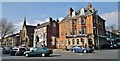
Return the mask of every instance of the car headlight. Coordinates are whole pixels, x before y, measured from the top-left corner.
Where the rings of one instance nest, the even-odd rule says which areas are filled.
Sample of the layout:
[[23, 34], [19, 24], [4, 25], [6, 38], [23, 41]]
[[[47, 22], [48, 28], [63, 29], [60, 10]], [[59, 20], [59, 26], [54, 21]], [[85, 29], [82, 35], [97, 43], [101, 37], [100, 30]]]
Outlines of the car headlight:
[[114, 46], [117, 46], [115, 43]]
[[112, 47], [114, 46], [109, 46]]

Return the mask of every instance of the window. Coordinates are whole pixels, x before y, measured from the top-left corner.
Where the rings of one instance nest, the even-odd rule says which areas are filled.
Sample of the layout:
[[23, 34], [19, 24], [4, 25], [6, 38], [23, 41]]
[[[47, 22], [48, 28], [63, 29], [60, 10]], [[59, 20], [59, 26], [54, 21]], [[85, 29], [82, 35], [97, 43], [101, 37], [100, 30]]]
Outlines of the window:
[[70, 35], [74, 34], [72, 32], [72, 27], [70, 30]]
[[76, 30], [73, 28], [71, 28], [70, 31], [70, 35], [76, 35]]
[[72, 39], [72, 44], [76, 44], [74, 42], [74, 39]]
[[82, 38], [81, 37], [81, 42], [84, 43], [84, 39]]
[[73, 29], [73, 35], [76, 35], [76, 31], [77, 30]]
[[70, 26], [75, 26], [76, 24], [75, 23], [75, 19], [72, 19], [70, 22]]
[[79, 44], [79, 39], [77, 39], [77, 44]]
[[85, 30], [86, 32], [85, 27], [84, 25], [81, 29], [81, 34], [85, 34]]
[[75, 20], [72, 20], [72, 26], [75, 26]]
[[68, 38], [68, 45], [70, 45], [70, 40]]
[[64, 44], [64, 41], [62, 41], [62, 44]]
[[78, 27], [78, 33], [81, 34], [81, 27]]
[[66, 45], [66, 41], [65, 39], [65, 43]]
[[78, 19], [78, 24], [81, 24], [81, 18]]
[[85, 18], [81, 18], [81, 24], [85, 24]]

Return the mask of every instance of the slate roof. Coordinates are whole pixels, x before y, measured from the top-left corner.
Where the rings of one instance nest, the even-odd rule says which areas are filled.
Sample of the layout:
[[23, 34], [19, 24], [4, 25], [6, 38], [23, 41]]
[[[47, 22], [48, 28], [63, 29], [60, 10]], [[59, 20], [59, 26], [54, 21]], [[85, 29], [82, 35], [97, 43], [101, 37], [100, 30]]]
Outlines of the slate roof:
[[35, 30], [36, 26], [28, 25], [26, 25], [27, 33], [28, 34], [34, 33], [34, 28]]
[[[85, 16], [89, 15], [93, 15], [91, 14], [95, 13], [90, 10], [86, 8], [84, 8], [85, 12]], [[71, 16], [70, 18], [68, 14], [61, 22], [63, 22], [68, 21], [66, 20], [71, 18]], [[80, 10], [81, 10], [80, 8], [77, 12], [76, 10], [77, 15], [75, 16], [80, 16], [80, 12], [81, 14]], [[92, 9], [93, 11], [95, 10], [93, 9]], [[74, 18], [74, 17], [73, 16], [73, 18]]]
[[50, 24], [50, 22], [46, 22], [41, 24], [39, 25], [41, 26], [38, 26], [34, 29], [38, 29], [46, 26]]

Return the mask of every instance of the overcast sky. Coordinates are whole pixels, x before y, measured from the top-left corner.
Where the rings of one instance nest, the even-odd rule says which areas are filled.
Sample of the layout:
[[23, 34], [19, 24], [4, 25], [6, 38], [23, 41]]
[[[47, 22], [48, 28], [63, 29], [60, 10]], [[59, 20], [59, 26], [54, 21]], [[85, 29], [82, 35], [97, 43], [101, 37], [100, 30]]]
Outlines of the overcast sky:
[[[60, 20], [65, 17], [68, 13], [69, 7], [71, 7], [76, 11], [82, 8], [86, 8], [88, 3], [89, 2], [70, 2], [72, 3], [68, 2], [57, 2], [59, 3], [55, 2], [3, 2], [2, 5], [2, 15], [3, 13], [2, 17], [7, 18], [7, 20], [11, 21], [18, 29], [17, 28], [17, 32], [21, 29], [23, 22], [24, 17], [26, 16], [27, 18], [27, 24], [36, 25], [38, 23], [42, 23], [48, 21], [48, 18], [51, 17], [55, 19], [60, 19]], [[99, 15], [106, 20], [106, 26], [108, 25], [115, 24], [117, 28], [118, 24], [118, 3], [116, 2], [93, 2], [95, 3], [91, 3], [93, 4], [93, 8], [95, 8], [99, 11]]]

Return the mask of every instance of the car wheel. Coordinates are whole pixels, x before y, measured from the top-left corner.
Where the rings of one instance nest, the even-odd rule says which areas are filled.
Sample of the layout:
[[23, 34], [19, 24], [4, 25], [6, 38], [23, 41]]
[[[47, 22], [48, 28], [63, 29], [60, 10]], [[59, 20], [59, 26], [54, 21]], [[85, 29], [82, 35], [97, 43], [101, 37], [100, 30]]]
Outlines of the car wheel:
[[15, 56], [18, 56], [18, 53], [15, 53]]
[[11, 52], [9, 55], [12, 56]]
[[87, 53], [86, 49], [85, 51], [84, 49], [84, 53]]
[[42, 57], [45, 57], [45, 53], [42, 53]]
[[28, 55], [26, 52], [25, 57], [29, 57], [29, 53]]
[[75, 50], [71, 51], [74, 53], [75, 53]]

